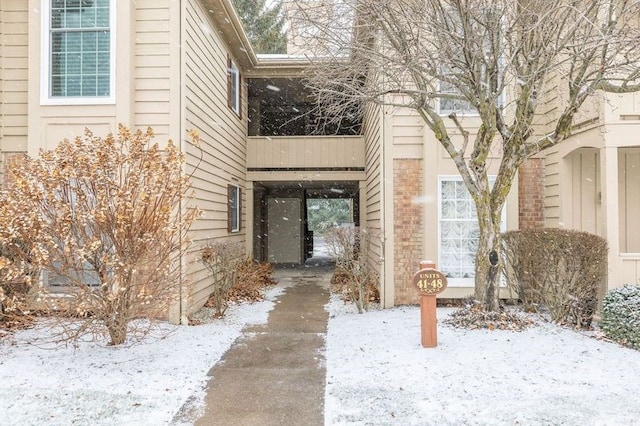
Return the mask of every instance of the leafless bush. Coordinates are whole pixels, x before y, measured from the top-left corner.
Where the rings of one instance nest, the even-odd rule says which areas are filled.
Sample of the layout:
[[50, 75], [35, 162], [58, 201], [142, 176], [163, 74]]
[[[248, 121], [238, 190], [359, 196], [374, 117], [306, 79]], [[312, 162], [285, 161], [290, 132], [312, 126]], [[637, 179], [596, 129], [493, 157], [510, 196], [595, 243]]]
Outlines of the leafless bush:
[[235, 283], [231, 289], [229, 299], [235, 301], [246, 301], [255, 302], [263, 299], [264, 295], [264, 289], [275, 284], [273, 277], [273, 266], [268, 263], [262, 263], [249, 258], [238, 264]]
[[200, 258], [203, 263], [210, 273], [213, 281], [213, 291], [206, 305], [215, 308], [217, 316], [223, 316], [228, 306], [230, 292], [236, 281], [238, 269], [242, 262], [244, 257], [244, 251], [242, 243], [227, 241], [214, 241], [209, 243], [201, 249]]
[[372, 261], [369, 255], [372, 239], [371, 231], [364, 228], [350, 227], [334, 227], [325, 232], [325, 239], [330, 255], [336, 259], [336, 267], [332, 281], [342, 289], [345, 297], [356, 305], [359, 313], [363, 313], [368, 307], [371, 301], [377, 299], [378, 295], [377, 278], [377, 273], [372, 265]]
[[503, 237], [504, 250], [507, 274], [507, 283], [518, 295], [528, 307], [535, 308], [540, 304], [546, 305], [553, 321], [569, 324], [584, 328], [589, 327], [597, 307], [599, 294], [602, 288], [607, 269], [607, 242], [602, 238], [592, 234], [570, 230], [550, 229], [533, 229], [529, 230], [508, 232]]
[[[29, 262], [22, 261], [14, 255], [13, 250], [6, 244], [0, 243], [0, 327], [10, 329], [25, 326], [31, 323], [33, 319], [32, 313], [28, 305], [28, 297], [31, 285], [36, 279], [38, 275], [38, 270]], [[0, 193], [0, 204], [6, 206], [3, 196]], [[23, 244], [14, 241], [12, 245], [22, 248]], [[0, 207], [0, 214], [4, 214], [3, 209]], [[17, 268], [13, 267], [16, 263], [21, 266]]]
[[[10, 188], [1, 195], [5, 201], [0, 219], [0, 242], [11, 251], [15, 259], [8, 268], [16, 275], [24, 274], [25, 265], [30, 264], [42, 269], [50, 280], [60, 284], [64, 294], [58, 297], [50, 297], [45, 287], [37, 288], [40, 302], [49, 307], [83, 319], [81, 327], [65, 328], [67, 338], [74, 340], [85, 334], [95, 334], [106, 327], [112, 345], [122, 344], [134, 326], [133, 319], [166, 317], [169, 305], [180, 296], [179, 258], [185, 247], [186, 233], [199, 211], [184, 206], [190, 178], [182, 172], [184, 156], [170, 140], [162, 147], [152, 142], [153, 130], [134, 132], [120, 125], [117, 135], [96, 138], [90, 131], [72, 141], [64, 140], [53, 150], [42, 152], [37, 159], [26, 158], [10, 170]], [[192, 133], [191, 138], [197, 143], [197, 134]]]

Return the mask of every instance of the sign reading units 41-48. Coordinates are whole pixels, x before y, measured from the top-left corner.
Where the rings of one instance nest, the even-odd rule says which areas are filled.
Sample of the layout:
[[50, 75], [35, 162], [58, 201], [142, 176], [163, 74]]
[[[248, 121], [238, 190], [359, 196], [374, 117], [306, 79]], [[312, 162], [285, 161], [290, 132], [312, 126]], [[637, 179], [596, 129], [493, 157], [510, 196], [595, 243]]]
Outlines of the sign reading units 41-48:
[[422, 294], [431, 295], [435, 295], [444, 291], [447, 286], [447, 277], [441, 272], [432, 268], [422, 269], [413, 275], [413, 284], [419, 289]]

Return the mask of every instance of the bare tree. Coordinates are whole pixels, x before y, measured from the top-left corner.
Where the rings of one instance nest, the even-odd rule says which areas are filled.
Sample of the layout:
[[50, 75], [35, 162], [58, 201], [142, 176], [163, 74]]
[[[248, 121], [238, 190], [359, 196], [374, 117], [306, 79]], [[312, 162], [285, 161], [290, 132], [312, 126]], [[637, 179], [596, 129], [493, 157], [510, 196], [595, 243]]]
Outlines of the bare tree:
[[[313, 64], [309, 79], [322, 109], [336, 120], [356, 110], [362, 114], [368, 106], [384, 104], [414, 109], [452, 159], [475, 203], [480, 230], [475, 269], [475, 295], [490, 310], [497, 308], [499, 276], [502, 270], [500, 236], [501, 212], [519, 166], [527, 159], [571, 136], [573, 119], [588, 99], [607, 92], [626, 93], [640, 90], [639, 7], [636, 0], [328, 0], [313, 2], [299, 2], [300, 13], [315, 29], [316, 37], [326, 38], [321, 56], [310, 58]], [[326, 2], [338, 4], [343, 16], [353, 16], [348, 26], [342, 21], [323, 22], [313, 10]], [[491, 151], [503, 152], [493, 186], [488, 175], [488, 163]], [[481, 122], [480, 128], [472, 133], [459, 113], [462, 109], [477, 115]], [[554, 96], [558, 107], [554, 112], [543, 111], [541, 105]], [[463, 134], [463, 143], [453, 143], [453, 133]]]

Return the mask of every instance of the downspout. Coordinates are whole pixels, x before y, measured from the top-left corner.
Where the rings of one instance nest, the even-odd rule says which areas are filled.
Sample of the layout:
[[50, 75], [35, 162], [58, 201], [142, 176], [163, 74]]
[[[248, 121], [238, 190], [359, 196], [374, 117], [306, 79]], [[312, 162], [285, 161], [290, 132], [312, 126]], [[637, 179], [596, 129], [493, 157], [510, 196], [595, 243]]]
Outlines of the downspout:
[[[178, 89], [178, 94], [180, 101], [178, 114], [179, 126], [179, 151], [185, 155], [185, 160], [182, 165], [182, 176], [186, 175], [188, 158], [187, 151], [188, 143], [185, 142], [186, 132], [185, 114], [186, 102], [184, 95], [183, 84], [185, 80], [184, 70], [185, 52], [184, 44], [186, 40], [185, 29], [182, 18], [186, 15], [183, 10], [186, 6], [185, 1], [179, 0], [178, 15], [179, 51], [178, 76], [179, 74]], [[187, 262], [183, 238], [183, 225], [181, 220], [180, 233], [180, 271], [178, 280], [179, 288], [179, 315], [178, 320], [180, 325], [188, 325], [188, 319], [186, 316], [186, 307], [184, 306], [185, 296], [184, 292], [185, 278], [187, 267]], [[180, 218], [186, 210], [186, 200], [182, 196], [179, 210]]]
[[422, 155], [423, 165], [422, 200], [422, 222], [423, 226], [422, 235], [423, 240], [422, 257], [421, 261], [430, 260], [436, 263], [436, 268], [437, 266], [438, 259], [428, 259], [429, 253], [429, 249], [427, 235], [427, 230], [429, 215], [429, 210], [427, 204], [427, 195], [429, 192], [427, 188], [427, 183], [433, 181], [428, 177], [427, 163], [427, 159], [429, 155], [428, 148], [428, 136], [427, 125], [425, 124], [422, 128]]
[[380, 225], [382, 230], [381, 251], [382, 260], [380, 275], [382, 278], [382, 287], [381, 291], [382, 299], [382, 307], [385, 308], [388, 306], [387, 299], [387, 281], [386, 277], [387, 263], [387, 256], [386, 243], [387, 239], [385, 223], [386, 215], [385, 216], [386, 206], [386, 197], [385, 184], [386, 180], [385, 169], [386, 169], [385, 162], [386, 162], [385, 153], [386, 133], [384, 115], [384, 106], [380, 107], [379, 119], [381, 123], [380, 159], [381, 177], [381, 194]]

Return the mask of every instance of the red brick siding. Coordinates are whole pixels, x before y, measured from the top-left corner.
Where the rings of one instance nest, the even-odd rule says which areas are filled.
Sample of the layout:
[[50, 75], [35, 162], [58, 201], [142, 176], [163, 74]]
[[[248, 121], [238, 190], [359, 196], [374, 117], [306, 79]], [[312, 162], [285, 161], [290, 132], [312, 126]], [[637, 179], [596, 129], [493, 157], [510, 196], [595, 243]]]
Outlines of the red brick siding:
[[419, 303], [418, 294], [411, 284], [411, 279], [418, 267], [423, 255], [423, 234], [424, 234], [422, 205], [416, 202], [416, 198], [423, 194], [423, 181], [422, 160], [416, 159], [396, 159], [394, 163], [394, 263], [395, 304], [410, 304]]
[[519, 169], [518, 193], [519, 203], [519, 229], [525, 229], [540, 228], [544, 227], [544, 164], [542, 159], [529, 159], [522, 164]]

